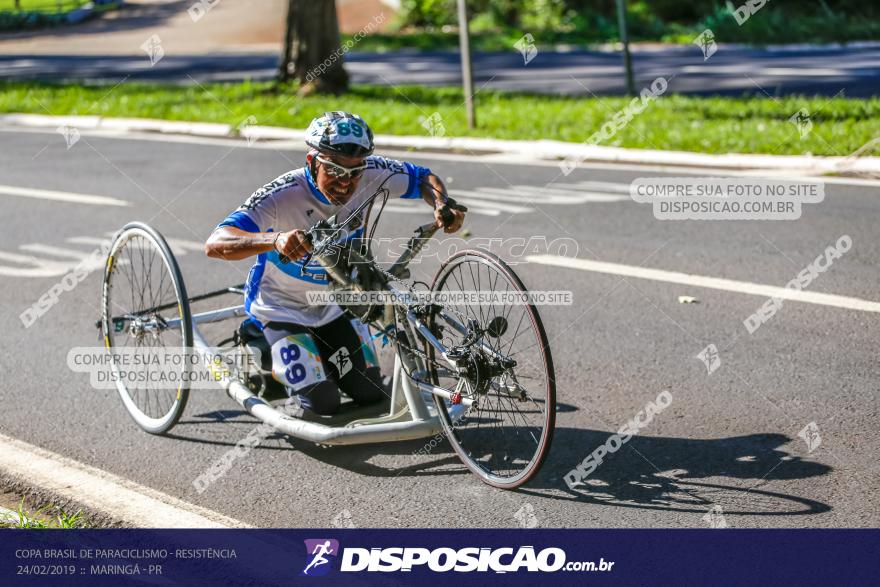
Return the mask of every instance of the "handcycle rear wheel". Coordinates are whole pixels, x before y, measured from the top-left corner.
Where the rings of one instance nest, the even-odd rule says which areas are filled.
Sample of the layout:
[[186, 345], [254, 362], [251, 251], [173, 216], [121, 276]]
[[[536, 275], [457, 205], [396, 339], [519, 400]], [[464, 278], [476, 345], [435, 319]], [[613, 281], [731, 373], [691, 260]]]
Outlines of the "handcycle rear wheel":
[[[470, 376], [458, 378], [440, 368], [433, 347], [428, 346], [429, 370], [433, 385], [460, 392], [462, 397], [473, 401], [468, 410], [454, 421], [450, 415], [451, 400], [433, 396], [444, 431], [454, 449], [466, 466], [488, 484], [498, 488], [511, 489], [521, 486], [537, 475], [550, 448], [555, 425], [556, 401], [555, 376], [548, 340], [538, 312], [532, 303], [483, 305], [443, 303], [445, 311], [457, 317], [458, 323], [479, 334], [478, 344], [469, 346]], [[476, 291], [514, 296], [528, 293], [528, 289], [504, 261], [488, 251], [463, 250], [450, 257], [440, 268], [431, 286], [432, 292]], [[466, 337], [434, 313], [429, 326], [448, 348], [467, 346]], [[515, 367], [504, 369], [493, 363], [492, 356], [502, 356], [516, 361]]]
[[[191, 314], [184, 282], [174, 255], [162, 235], [147, 224], [132, 222], [124, 226], [112, 243], [105, 268], [102, 293], [102, 327], [105, 345], [111, 353], [111, 370], [116, 379], [117, 390], [128, 413], [143, 430], [155, 434], [165, 433], [178, 422], [186, 406], [189, 390], [188, 375], [192, 367], [186, 352], [194, 347]], [[167, 373], [159, 373], [153, 358], [170, 352], [176, 353], [179, 348], [180, 365], [174, 365], [178, 381], [169, 387]], [[156, 384], [160, 374], [164, 382]]]

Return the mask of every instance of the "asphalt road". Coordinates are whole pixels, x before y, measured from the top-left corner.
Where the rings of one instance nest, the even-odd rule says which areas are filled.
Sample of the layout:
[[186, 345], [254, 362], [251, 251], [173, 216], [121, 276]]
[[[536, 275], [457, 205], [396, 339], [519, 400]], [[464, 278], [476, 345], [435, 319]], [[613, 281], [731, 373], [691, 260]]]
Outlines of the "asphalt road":
[[[260, 184], [299, 164], [302, 150], [247, 147], [245, 143], [179, 142], [83, 135], [69, 149], [58, 132], [0, 131], [0, 185], [108, 196], [130, 203], [124, 207], [1, 195], [7, 220], [0, 241], [3, 298], [1, 366], [4, 374], [0, 431], [260, 527], [462, 527], [705, 527], [721, 516], [728, 527], [856, 527], [880, 525], [877, 313], [788, 300], [770, 321], [750, 336], [741, 322], [767, 301], [765, 296], [528, 263], [514, 267], [532, 289], [572, 290], [574, 304], [541, 308], [557, 368], [559, 409], [554, 446], [540, 476], [519, 492], [503, 492], [484, 485], [463, 467], [445, 442], [426, 455], [417, 455], [423, 441], [325, 449], [279, 436], [270, 437], [200, 495], [191, 483], [258, 425], [221, 392], [193, 392], [183, 421], [166, 437], [149, 436], [134, 425], [114, 392], [92, 390], [85, 375], [70, 372], [65, 359], [71, 347], [100, 344], [93, 323], [99, 315], [100, 276], [94, 272], [27, 330], [17, 318], [105, 236], [131, 219], [145, 220], [178, 241], [179, 259], [191, 295], [243, 281], [248, 264], [209, 260], [197, 250], [214, 225]], [[432, 167], [455, 189], [467, 192], [522, 185], [467, 219], [473, 237], [568, 237], [578, 241], [578, 258], [777, 286], [784, 285], [843, 235], [851, 236], [853, 247], [807, 288], [811, 291], [878, 300], [880, 186], [828, 184], [825, 202], [807, 206], [800, 220], [771, 222], [670, 222], [655, 219], [649, 206], [612, 195], [576, 203], [539, 198], [546, 183], [606, 182], [621, 185], [658, 171], [583, 167], [564, 179], [555, 165], [510, 164], [415, 154], [412, 160]], [[671, 393], [673, 403], [618, 452], [606, 458], [585, 487], [569, 491], [562, 477], [663, 390]], [[396, 205], [383, 229], [401, 235], [430, 216]], [[710, 343], [718, 347], [721, 364], [712, 374], [695, 356]], [[797, 434], [813, 422], [822, 440], [811, 447]], [[55, 268], [54, 276], [27, 277], [26, 267]], [[215, 325], [208, 337], [224, 336], [232, 325]], [[418, 266], [417, 277], [432, 274], [431, 261]], [[694, 296], [700, 303], [680, 304], [681, 295]]]
[[[745, 48], [721, 45], [707, 61], [697, 46], [646, 47], [633, 52], [636, 86], [642, 88], [661, 75], [670, 80], [670, 91], [693, 95], [799, 94], [835, 96], [845, 88], [846, 97], [875, 96], [880, 76], [880, 48], [872, 44], [839, 48], [799, 48], [779, 50]], [[252, 53], [186, 54], [159, 46], [153, 49], [153, 64], [146, 50], [133, 45], [127, 55], [32, 54], [15, 51], [0, 55], [0, 79], [103, 80], [112, 84], [122, 79], [176, 82], [233, 81], [245, 79], [271, 79], [276, 75], [277, 53]], [[512, 47], [508, 52], [476, 53], [473, 62], [475, 87], [571, 95], [600, 95], [621, 94], [627, 91], [620, 53], [578, 50], [570, 52], [539, 51], [526, 65], [524, 57]], [[414, 84], [440, 86], [460, 85], [460, 61], [457, 52], [399, 52], [381, 54], [350, 52], [344, 56], [352, 82], [375, 85]]]

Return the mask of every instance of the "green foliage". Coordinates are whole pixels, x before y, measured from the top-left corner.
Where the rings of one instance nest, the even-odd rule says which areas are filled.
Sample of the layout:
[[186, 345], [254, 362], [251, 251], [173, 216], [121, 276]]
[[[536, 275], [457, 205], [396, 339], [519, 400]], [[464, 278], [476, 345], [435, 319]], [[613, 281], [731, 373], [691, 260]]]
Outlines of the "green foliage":
[[842, 12], [801, 14], [793, 15], [781, 7], [767, 5], [757, 13], [753, 15], [740, 27], [727, 7], [720, 7], [703, 19], [696, 28], [702, 30], [708, 28], [712, 29], [718, 40], [731, 40], [761, 45], [785, 43], [827, 43], [880, 38], [880, 23], [876, 20], [848, 17]]
[[45, 511], [45, 507], [41, 508], [33, 515], [24, 509], [24, 498], [22, 498], [16, 513], [18, 517], [17, 523], [10, 524], [11, 527], [25, 529], [44, 529], [48, 527], [44, 522], [36, 517], [40, 515]]
[[64, 529], [85, 528], [89, 527], [84, 518], [81, 510], [73, 514], [69, 514], [59, 507], [54, 521], [48, 522], [48, 511], [53, 509], [53, 505], [45, 505], [32, 513], [25, 509], [24, 498], [22, 498], [15, 513], [16, 519], [0, 523], [0, 527], [24, 529], [44, 529], [55, 528]]
[[56, 517], [55, 522], [57, 527], [63, 529], [70, 529], [87, 527], [86, 526], [82, 511], [80, 510], [73, 514], [69, 514], [62, 510], [61, 510]]
[[0, 11], [0, 31], [15, 31], [44, 26], [51, 26], [61, 23], [64, 19], [64, 14], [51, 14], [36, 12], [4, 12]]
[[[479, 129], [468, 130], [461, 89], [450, 88], [354, 86], [347, 95], [295, 97], [296, 86], [275, 87], [270, 83], [207, 84], [203, 86], [177, 86], [125, 83], [108, 92], [106, 86], [57, 85], [17, 82], [0, 83], [0, 112], [21, 112], [108, 116], [215, 122], [237, 126], [250, 115], [260, 124], [304, 129], [317, 113], [341, 108], [362, 114], [377, 133], [426, 136], [427, 132], [422, 123], [435, 112], [441, 116], [446, 136], [475, 136], [523, 140], [550, 139], [577, 142], [585, 141], [630, 101], [622, 97], [599, 98], [540, 96], [483, 90], [477, 96]], [[858, 99], [792, 96], [775, 100], [762, 95], [738, 97], [693, 97], [674, 95], [661, 97], [610, 139], [606, 146], [719, 153], [743, 153], [847, 155], [880, 134], [880, 98]], [[803, 140], [788, 118], [803, 107], [809, 111], [814, 127]]]
[[121, 0], [18, 0], [0, 0], [0, 31], [17, 31], [39, 27], [55, 26], [65, 24], [70, 13], [90, 3], [93, 4], [93, 12], [99, 12], [116, 9], [120, 6]]
[[455, 0], [402, 0], [401, 4], [402, 24], [410, 26], [421, 27], [438, 28], [455, 22]]
[[[741, 27], [730, 12], [748, 0], [627, 0], [627, 19], [631, 39], [688, 42], [706, 28], [713, 28], [719, 41], [762, 44], [800, 42], [842, 42], [860, 39], [880, 39], [880, 3], [856, 0], [770, 0]], [[471, 31], [475, 38], [475, 46], [496, 45], [499, 38], [518, 37], [528, 31], [545, 44], [574, 42], [581, 43], [618, 41], [616, 0], [468, 0]], [[444, 31], [450, 33], [457, 22], [455, 0], [404, 0], [399, 25], [404, 33]], [[432, 45], [422, 38], [415, 46], [433, 48], [453, 46], [457, 40], [454, 34], [437, 38]], [[489, 37], [490, 43], [480, 38]], [[403, 37], [415, 41], [415, 37]]]

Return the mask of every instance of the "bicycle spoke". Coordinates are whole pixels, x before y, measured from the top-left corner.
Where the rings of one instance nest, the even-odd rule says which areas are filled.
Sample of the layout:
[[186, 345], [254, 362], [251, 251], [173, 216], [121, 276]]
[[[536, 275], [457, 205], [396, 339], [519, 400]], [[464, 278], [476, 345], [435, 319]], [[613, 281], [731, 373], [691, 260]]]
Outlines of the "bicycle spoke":
[[[543, 329], [538, 329], [539, 319], [533, 306], [505, 298], [473, 308], [473, 304], [450, 304], [444, 308], [452, 316], [463, 316], [461, 323], [469, 332], [468, 336], [452, 328], [444, 329], [444, 345], [448, 339], [468, 367], [463, 378], [467, 381], [474, 403], [467, 415], [452, 426], [448, 418], [449, 401], [438, 400], [450, 440], [469, 466], [482, 474], [487, 482], [505, 487], [516, 487], [537, 472], [549, 445], [555, 409], [555, 398]], [[460, 253], [449, 260], [435, 280], [435, 290], [474, 291], [491, 294], [504, 292], [504, 296], [527, 293], [496, 258], [469, 251]], [[517, 354], [515, 367], [504, 367], [497, 356], [509, 357]], [[520, 381], [529, 381], [528, 390]], [[531, 348], [537, 351], [525, 355]]]
[[[124, 228], [114, 241], [113, 249], [114, 263], [105, 266], [106, 297], [103, 310], [107, 345], [112, 349], [142, 358], [124, 367], [132, 376], [117, 386], [127, 410], [140, 426], [150, 432], [165, 432], [177, 421], [186, 402], [188, 387], [169, 382], [167, 370], [169, 366], [156, 363], [180, 348], [189, 348], [192, 339], [188, 305], [177, 265], [164, 243], [160, 245], [161, 237], [144, 224], [132, 223]], [[177, 326], [168, 329], [169, 315], [179, 318]], [[182, 360], [180, 368], [182, 375], [189, 367]], [[114, 361], [113, 368], [118, 375], [123, 370]], [[116, 316], [124, 319], [120, 324], [110, 317]], [[167, 313], [157, 308], [169, 305]]]

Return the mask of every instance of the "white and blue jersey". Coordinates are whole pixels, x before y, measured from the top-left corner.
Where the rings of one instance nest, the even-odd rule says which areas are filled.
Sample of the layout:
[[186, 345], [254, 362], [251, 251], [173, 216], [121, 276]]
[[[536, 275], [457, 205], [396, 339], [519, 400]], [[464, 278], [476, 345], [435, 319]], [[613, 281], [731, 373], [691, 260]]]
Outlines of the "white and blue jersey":
[[[243, 205], [229, 215], [219, 226], [233, 226], [248, 232], [274, 232], [298, 229], [306, 230], [320, 220], [336, 215], [338, 221], [346, 221], [354, 210], [375, 192], [383, 182], [391, 197], [420, 198], [422, 180], [430, 173], [429, 169], [411, 164], [378, 156], [366, 158], [367, 167], [357, 188], [345, 206], [334, 205], [317, 187], [307, 167], [289, 171], [254, 192]], [[303, 265], [302, 261], [281, 264], [276, 250], [259, 255], [248, 276], [245, 291], [245, 308], [248, 314], [262, 325], [271, 322], [287, 322], [308, 326], [319, 326], [329, 323], [341, 314], [342, 310], [336, 305], [311, 306], [307, 302], [308, 291], [320, 291], [327, 288], [329, 278], [323, 268], [315, 261]], [[357, 238], [364, 232], [362, 217], [360, 223], [341, 235], [347, 238]]]

